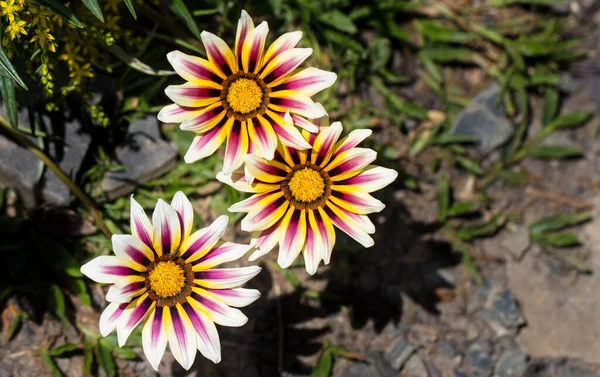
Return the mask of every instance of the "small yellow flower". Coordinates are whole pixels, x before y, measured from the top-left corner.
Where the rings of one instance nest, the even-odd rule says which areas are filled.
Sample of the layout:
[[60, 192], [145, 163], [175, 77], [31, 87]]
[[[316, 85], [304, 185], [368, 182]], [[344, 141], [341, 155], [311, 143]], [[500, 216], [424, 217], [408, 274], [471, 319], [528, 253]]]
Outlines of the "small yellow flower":
[[14, 22], [15, 18], [14, 14], [22, 10], [23, 6], [22, 1], [9, 0], [7, 1], [0, 1], [0, 15], [5, 16], [8, 18], [11, 23]]
[[17, 22], [12, 22], [6, 27], [5, 32], [9, 35], [11, 40], [13, 40], [21, 34], [26, 35], [27, 33], [23, 26], [27, 23], [24, 21], [15, 21]]
[[56, 39], [50, 33], [50, 29], [46, 29], [42, 30], [37, 28], [35, 31], [36, 35], [31, 38], [30, 42], [32, 43], [37, 41], [37, 43], [43, 51], [46, 49], [52, 52], [56, 51], [55, 43], [53, 41]]

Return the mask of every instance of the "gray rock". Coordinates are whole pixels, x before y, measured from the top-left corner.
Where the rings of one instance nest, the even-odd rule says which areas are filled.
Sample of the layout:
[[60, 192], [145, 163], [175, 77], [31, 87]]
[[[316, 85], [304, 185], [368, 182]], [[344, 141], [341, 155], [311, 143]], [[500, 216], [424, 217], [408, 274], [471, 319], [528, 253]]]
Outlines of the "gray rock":
[[430, 361], [425, 359], [424, 364], [427, 371], [427, 375], [430, 377], [442, 377], [442, 373], [440, 371], [433, 362]]
[[501, 356], [499, 361], [496, 367], [494, 372], [495, 376], [500, 377], [518, 377], [522, 375], [526, 367], [526, 355], [520, 352], [511, 351], [507, 351]]
[[531, 244], [529, 232], [525, 226], [521, 226], [514, 232], [504, 232], [506, 234], [500, 244], [505, 247], [513, 257], [517, 259], [521, 259], [524, 254], [529, 248]]
[[141, 119], [136, 119], [129, 127], [128, 134], [130, 139], [125, 144], [118, 147], [116, 151], [117, 162], [127, 168], [108, 172], [102, 182], [101, 186], [109, 200], [131, 193], [138, 186], [164, 174], [173, 168], [176, 164], [177, 150], [175, 146], [161, 138], [158, 122], [154, 116], [148, 116]]
[[466, 353], [465, 362], [467, 371], [470, 377], [484, 377], [490, 374], [494, 366], [494, 360], [491, 354], [492, 352], [490, 343], [480, 341], [470, 345]]
[[[32, 154], [12, 141], [0, 135], [0, 186], [16, 188], [26, 207], [35, 207], [44, 202], [50, 202], [60, 206], [67, 206], [70, 202], [70, 191], [57, 176]], [[61, 168], [67, 175], [74, 177], [78, 172], [91, 142], [91, 137], [88, 131], [78, 121], [67, 118], [58, 125], [52, 123], [52, 119], [46, 115], [42, 115], [37, 121], [40, 129], [47, 133], [51, 137], [40, 139], [29, 137], [33, 142], [44, 150]], [[25, 128], [31, 128], [31, 124], [28, 111], [24, 108], [19, 114], [19, 125]], [[2, 105], [0, 112], [5, 115], [5, 109]], [[63, 129], [64, 133], [55, 132], [56, 129]]]
[[346, 368], [342, 374], [342, 377], [381, 377], [377, 371], [373, 366], [364, 363], [354, 362], [347, 368]]
[[426, 368], [421, 358], [417, 354], [413, 354], [406, 363], [403, 370], [406, 374], [406, 376], [411, 377], [428, 377], [428, 373]]
[[514, 128], [505, 116], [500, 96], [501, 92], [498, 85], [493, 84], [478, 94], [459, 115], [452, 127], [451, 133], [455, 135], [468, 135], [477, 137], [479, 139], [478, 148], [483, 154], [488, 154], [500, 146], [507, 142], [514, 132]]
[[416, 351], [417, 347], [407, 343], [403, 338], [399, 338], [390, 348], [384, 357], [387, 362], [396, 370], [400, 370], [404, 364], [412, 354]]
[[515, 330], [526, 323], [522, 315], [511, 291], [497, 287], [493, 287], [491, 290], [485, 305], [484, 311], [482, 315], [484, 319], [496, 333], [499, 336], [510, 334], [510, 330]]

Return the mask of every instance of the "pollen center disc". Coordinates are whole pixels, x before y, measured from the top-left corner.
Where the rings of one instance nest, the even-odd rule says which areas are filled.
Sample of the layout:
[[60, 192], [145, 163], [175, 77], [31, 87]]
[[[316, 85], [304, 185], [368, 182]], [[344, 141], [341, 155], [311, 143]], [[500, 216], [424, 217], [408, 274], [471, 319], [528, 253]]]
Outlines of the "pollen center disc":
[[289, 190], [292, 196], [298, 201], [308, 203], [319, 199], [324, 192], [325, 186], [325, 182], [321, 174], [317, 170], [306, 167], [303, 169], [297, 170], [291, 178], [288, 185]]
[[233, 111], [242, 114], [247, 114], [255, 110], [261, 106], [263, 99], [263, 92], [260, 86], [255, 80], [247, 78], [239, 78], [231, 83], [228, 89], [226, 98], [229, 105]]
[[185, 279], [184, 270], [179, 265], [172, 261], [162, 261], [157, 263], [153, 269], [148, 274], [148, 280], [150, 287], [158, 296], [167, 298], [175, 296], [181, 292], [185, 284]]

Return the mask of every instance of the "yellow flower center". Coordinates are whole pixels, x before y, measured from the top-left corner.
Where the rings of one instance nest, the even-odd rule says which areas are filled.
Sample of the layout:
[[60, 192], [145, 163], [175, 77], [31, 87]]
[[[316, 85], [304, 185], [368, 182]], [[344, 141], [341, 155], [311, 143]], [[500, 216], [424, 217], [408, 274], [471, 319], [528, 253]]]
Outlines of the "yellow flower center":
[[306, 166], [304, 169], [296, 171], [288, 183], [289, 190], [294, 198], [299, 201], [307, 203], [317, 200], [324, 193], [325, 185], [324, 179], [319, 172]]
[[227, 92], [227, 101], [232, 110], [241, 114], [247, 114], [258, 108], [262, 104], [263, 93], [261, 88], [255, 80], [246, 78], [240, 78], [231, 83]]
[[157, 263], [153, 269], [149, 272], [148, 277], [150, 287], [159, 297], [172, 297], [180, 293], [185, 283], [185, 278], [183, 269], [177, 264], [172, 261], [162, 261]]

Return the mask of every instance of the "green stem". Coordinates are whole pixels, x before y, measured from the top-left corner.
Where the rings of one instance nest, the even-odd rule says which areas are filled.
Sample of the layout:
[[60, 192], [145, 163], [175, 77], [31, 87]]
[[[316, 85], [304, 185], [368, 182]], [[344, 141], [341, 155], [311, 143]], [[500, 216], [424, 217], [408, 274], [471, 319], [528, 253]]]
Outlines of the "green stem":
[[70, 179], [65, 173], [54, 161], [29, 139], [21, 133], [14, 129], [4, 117], [0, 116], [0, 126], [19, 144], [33, 154], [51, 170], [88, 209], [94, 218], [97, 225], [108, 239], [110, 239], [112, 234], [104, 222], [101, 214], [97, 208], [95, 202]]

